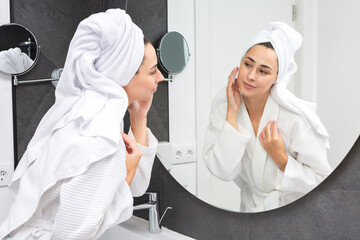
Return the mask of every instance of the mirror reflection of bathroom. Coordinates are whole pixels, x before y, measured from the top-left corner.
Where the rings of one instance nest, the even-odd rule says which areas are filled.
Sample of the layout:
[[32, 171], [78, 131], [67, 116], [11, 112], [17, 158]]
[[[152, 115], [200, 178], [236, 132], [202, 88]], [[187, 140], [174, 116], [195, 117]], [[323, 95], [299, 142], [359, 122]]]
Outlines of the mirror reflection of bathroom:
[[6, 74], [19, 75], [23, 74], [30, 70], [36, 63], [39, 56], [39, 48], [36, 39], [34, 35], [30, 30], [23, 26], [19, 24], [13, 23], [8, 23], [10, 24], [5, 24], [0, 27], [0, 71]]
[[[359, 96], [355, 90], [360, 87], [350, 73], [355, 67], [356, 57], [360, 52], [359, 48], [350, 42], [346, 44], [347, 36], [351, 34], [358, 40], [359, 36], [343, 27], [347, 24], [346, 19], [332, 19], [335, 9], [344, 8], [340, 3], [321, 1], [294, 0], [260, 1], [251, 2], [245, 1], [205, 1], [196, 1], [194, 6], [182, 2], [181, 5], [193, 10], [195, 14], [189, 14], [185, 17], [176, 3], [169, 4], [169, 31], [184, 31], [191, 47], [194, 43], [196, 63], [189, 62], [184, 78], [184, 85], [170, 86], [169, 106], [170, 146], [163, 142], [158, 151], [163, 156], [169, 154], [168, 158], [162, 157], [164, 165], [176, 180], [191, 193], [213, 206], [237, 212], [265, 211], [271, 209], [263, 208], [241, 210], [241, 188], [238, 180], [225, 181], [214, 175], [204, 161], [204, 141], [208, 140], [206, 133], [213, 101], [221, 89], [225, 88], [232, 68], [239, 65], [245, 49], [256, 34], [267, 27], [270, 22], [279, 21], [284, 22], [301, 34], [303, 39], [302, 47], [294, 54], [298, 69], [286, 88], [299, 98], [317, 104], [316, 112], [329, 135], [330, 148], [326, 152], [327, 172], [321, 176], [312, 187], [303, 189], [291, 200], [283, 202], [279, 206], [285, 205], [304, 195], [323, 180], [341, 162], [352, 146], [359, 135], [360, 129], [360, 120], [359, 111], [354, 111], [351, 103], [360, 101]], [[328, 57], [330, 48], [331, 53], [350, 60], [345, 68], [328, 67], [337, 65], [335, 58]], [[346, 90], [338, 88], [336, 82], [344, 77], [349, 80]], [[334, 114], [333, 108], [328, 106], [343, 106]], [[187, 92], [186, 97], [182, 94], [176, 94], [179, 89]], [[306, 175], [307, 167], [306, 163], [301, 163]], [[264, 171], [264, 182], [269, 172]], [[354, 52], [351, 56], [344, 54], [349, 51]], [[302, 186], [294, 184], [293, 190]], [[271, 190], [263, 195], [272, 195]], [[339, 128], [339, 122], [346, 123]], [[268, 159], [266, 164], [274, 164]], [[333, 31], [341, 33], [334, 36]], [[196, 43], [192, 41], [196, 35]], [[346, 98], [332, 96], [348, 96]]]

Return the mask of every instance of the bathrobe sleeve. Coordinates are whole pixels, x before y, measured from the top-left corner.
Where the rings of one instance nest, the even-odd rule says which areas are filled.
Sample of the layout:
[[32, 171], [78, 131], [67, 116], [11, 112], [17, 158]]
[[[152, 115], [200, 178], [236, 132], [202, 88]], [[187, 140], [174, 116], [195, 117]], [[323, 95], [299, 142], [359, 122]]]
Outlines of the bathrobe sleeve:
[[310, 191], [329, 175], [332, 171], [327, 159], [327, 150], [325, 144], [319, 135], [315, 132], [311, 126], [308, 126], [307, 129], [298, 130], [293, 133], [292, 140], [289, 147], [288, 161], [284, 171], [278, 170], [278, 176], [277, 183], [282, 191], [305, 193]]
[[245, 147], [251, 136], [248, 130], [241, 126], [238, 121], [237, 129], [234, 129], [226, 120], [226, 104], [220, 106], [210, 115], [210, 121], [205, 136], [203, 152], [203, 158], [207, 167], [212, 174], [223, 181], [232, 181], [238, 176], [241, 170], [241, 160], [245, 151]]
[[[154, 135], [152, 134], [151, 130], [147, 128], [147, 134], [148, 146], [143, 146], [139, 144], [137, 145], [142, 153], [142, 156], [140, 160], [134, 177], [131, 183], [130, 188], [133, 196], [136, 197], [142, 196], [148, 188], [150, 180], [152, 168], [156, 153], [158, 142]], [[130, 126], [129, 136], [133, 137], [133, 135]]]
[[109, 228], [130, 218], [133, 210], [133, 198], [129, 186], [125, 180], [126, 174], [125, 151], [120, 149], [117, 152], [109, 157], [93, 163], [85, 173], [64, 181], [61, 186], [60, 193], [60, 204], [56, 214], [53, 228], [54, 234], [54, 239], [75, 239], [97, 239]]

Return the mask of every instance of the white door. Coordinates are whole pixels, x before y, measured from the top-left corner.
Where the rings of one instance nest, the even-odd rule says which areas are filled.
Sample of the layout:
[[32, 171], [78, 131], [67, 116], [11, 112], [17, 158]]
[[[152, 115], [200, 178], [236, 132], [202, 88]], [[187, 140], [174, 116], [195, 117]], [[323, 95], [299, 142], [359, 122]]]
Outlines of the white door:
[[239, 65], [244, 49], [252, 38], [263, 29], [271, 22], [276, 21], [287, 22], [290, 26], [295, 27], [295, 23], [293, 20], [293, 5], [295, 5], [295, 0], [255, 0], [251, 1], [239, 0], [195, 0], [196, 29], [196, 118], [198, 159], [197, 172], [197, 194], [199, 198], [215, 206], [235, 211], [239, 211], [240, 195], [240, 189], [232, 182], [226, 183], [217, 179], [211, 175], [203, 163], [202, 156], [203, 141], [210, 111], [211, 101], [218, 91], [226, 85], [227, 81], [227, 77], [233, 68]]

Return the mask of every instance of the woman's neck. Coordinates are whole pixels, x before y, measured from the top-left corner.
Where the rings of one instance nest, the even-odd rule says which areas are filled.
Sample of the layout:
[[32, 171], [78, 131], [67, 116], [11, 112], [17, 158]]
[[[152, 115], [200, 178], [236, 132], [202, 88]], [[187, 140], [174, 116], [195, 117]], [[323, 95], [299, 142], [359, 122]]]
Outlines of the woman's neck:
[[267, 100], [269, 96], [269, 91], [268, 93], [258, 97], [247, 97], [243, 96], [243, 99], [250, 118], [251, 123], [252, 123], [255, 135], [257, 136], [258, 127], [264, 110]]

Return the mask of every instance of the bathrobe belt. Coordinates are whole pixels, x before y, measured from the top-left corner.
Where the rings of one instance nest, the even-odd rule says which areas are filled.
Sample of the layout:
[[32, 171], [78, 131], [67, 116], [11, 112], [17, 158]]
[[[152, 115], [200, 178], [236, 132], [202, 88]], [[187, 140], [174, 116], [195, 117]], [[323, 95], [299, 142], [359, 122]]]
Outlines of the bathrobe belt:
[[[277, 190], [274, 190], [268, 193], [263, 191], [259, 189], [255, 186], [248, 185], [246, 191], [246, 192], [250, 192], [250, 196], [251, 195], [255, 198], [262, 198], [262, 204], [257, 206], [253, 208], [250, 209], [253, 211], [261, 211], [274, 209], [279, 207], [280, 197], [281, 192]], [[254, 199], [254, 202], [257, 203], [257, 199]]]
[[39, 239], [43, 236], [45, 235], [49, 237], [51, 237], [53, 234], [53, 223], [50, 222], [43, 219], [35, 218], [31, 219], [24, 225], [27, 225], [33, 228], [33, 229], [28, 235], [26, 239], [32, 240], [33, 239]]

